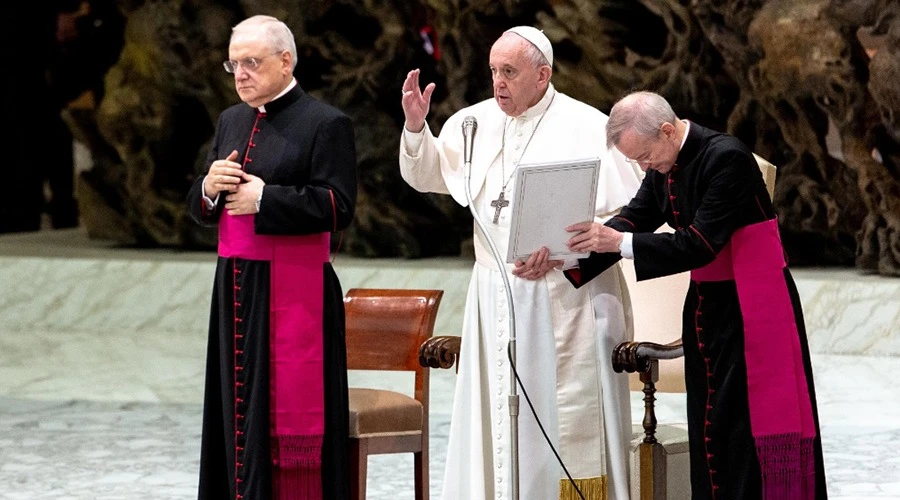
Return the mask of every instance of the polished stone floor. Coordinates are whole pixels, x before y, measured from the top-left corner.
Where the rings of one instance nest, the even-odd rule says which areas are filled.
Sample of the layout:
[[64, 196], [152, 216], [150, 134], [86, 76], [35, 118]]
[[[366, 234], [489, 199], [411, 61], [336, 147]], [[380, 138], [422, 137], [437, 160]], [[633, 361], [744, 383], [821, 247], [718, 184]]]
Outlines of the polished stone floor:
[[[212, 255], [128, 250], [88, 245], [78, 233], [63, 231], [41, 236], [0, 236], [0, 500], [195, 499], [197, 476], [206, 317], [213, 265]], [[900, 498], [900, 404], [893, 380], [900, 369], [900, 281], [858, 276], [851, 271], [799, 270], [795, 273], [806, 309], [815, 373], [830, 498], [844, 499]], [[456, 334], [470, 264], [453, 259], [426, 261], [363, 261], [339, 258], [336, 265], [345, 287], [363, 286], [442, 288], [446, 292], [438, 320], [437, 333]], [[431, 491], [436, 496], [440, 490], [454, 382], [453, 371], [432, 372], [431, 447]], [[411, 456], [373, 456], [369, 466], [369, 498], [376, 500], [412, 500]], [[411, 390], [411, 380], [401, 375], [354, 371], [351, 385]], [[659, 421], [684, 423], [682, 395], [659, 394]], [[632, 394], [633, 420], [641, 418], [641, 393]]]

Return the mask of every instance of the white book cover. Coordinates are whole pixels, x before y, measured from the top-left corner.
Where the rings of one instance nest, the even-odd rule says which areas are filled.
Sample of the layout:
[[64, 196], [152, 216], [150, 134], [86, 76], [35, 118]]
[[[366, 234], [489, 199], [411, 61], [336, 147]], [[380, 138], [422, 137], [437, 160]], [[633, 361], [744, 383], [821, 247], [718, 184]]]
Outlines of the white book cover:
[[515, 194], [511, 203], [512, 214], [507, 259], [507, 264], [526, 258], [542, 247], [547, 247], [550, 252], [550, 258], [556, 260], [587, 257], [589, 253], [576, 253], [569, 250], [566, 243], [574, 234], [565, 231], [565, 227], [578, 222], [593, 221], [598, 187], [600, 162], [599, 157], [578, 160], [538, 164], [521, 165], [517, 170], [515, 181]]

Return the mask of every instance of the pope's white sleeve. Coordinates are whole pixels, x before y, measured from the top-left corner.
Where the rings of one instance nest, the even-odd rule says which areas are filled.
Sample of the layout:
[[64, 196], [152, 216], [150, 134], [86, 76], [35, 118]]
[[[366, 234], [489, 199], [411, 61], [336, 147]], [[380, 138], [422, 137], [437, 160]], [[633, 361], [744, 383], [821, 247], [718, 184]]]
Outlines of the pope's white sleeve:
[[407, 155], [412, 156], [418, 156], [425, 133], [425, 128], [418, 133], [409, 131], [405, 126], [403, 129], [403, 142], [405, 145]]
[[439, 140], [435, 138], [427, 124], [421, 133], [408, 132], [404, 127], [401, 137], [399, 156], [399, 164], [402, 178], [412, 187], [420, 192], [449, 193], [448, 189], [442, 175], [441, 163], [447, 161], [446, 157], [441, 152], [441, 145]]

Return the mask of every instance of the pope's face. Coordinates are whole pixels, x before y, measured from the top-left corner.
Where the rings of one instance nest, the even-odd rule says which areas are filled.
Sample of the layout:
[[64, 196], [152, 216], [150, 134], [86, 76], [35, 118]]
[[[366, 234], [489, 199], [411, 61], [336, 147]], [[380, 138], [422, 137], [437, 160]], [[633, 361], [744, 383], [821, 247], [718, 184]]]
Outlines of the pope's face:
[[511, 117], [519, 116], [540, 100], [546, 90], [546, 85], [549, 78], [549, 67], [546, 75], [542, 75], [541, 68], [535, 67], [534, 63], [527, 57], [528, 42], [519, 36], [503, 36], [492, 47], [490, 55], [490, 66], [492, 74], [494, 97], [502, 111]]
[[263, 37], [249, 34], [241, 34], [233, 38], [229, 47], [229, 60], [238, 63], [234, 70], [235, 88], [242, 101], [253, 107], [258, 107], [267, 103], [285, 88], [292, 78], [292, 64], [290, 51], [274, 51]]

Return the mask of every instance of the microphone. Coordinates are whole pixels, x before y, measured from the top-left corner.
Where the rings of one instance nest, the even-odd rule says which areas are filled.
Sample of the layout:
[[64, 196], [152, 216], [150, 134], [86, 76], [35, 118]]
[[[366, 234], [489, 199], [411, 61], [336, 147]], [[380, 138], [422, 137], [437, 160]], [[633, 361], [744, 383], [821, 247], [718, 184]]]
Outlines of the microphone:
[[471, 165], [474, 136], [477, 128], [477, 122], [474, 116], [471, 115], [464, 118], [462, 125], [462, 131], [464, 139], [464, 151], [463, 158], [466, 165]]
[[504, 260], [498, 250], [490, 232], [481, 219], [473, 201], [471, 181], [471, 165], [474, 137], [477, 127], [477, 122], [474, 116], [465, 116], [462, 125], [462, 130], [464, 141], [463, 157], [464, 161], [464, 186], [467, 203], [476, 224], [484, 236], [493, 256], [503, 283], [508, 307], [509, 334], [508, 347], [508, 356], [510, 360], [510, 395], [508, 396], [510, 421], [512, 468], [511, 492], [513, 500], [519, 500], [519, 476], [518, 415], [519, 401], [516, 389], [516, 381], [518, 376], [515, 371], [516, 357], [516, 339], [515, 308], [508, 275]]

